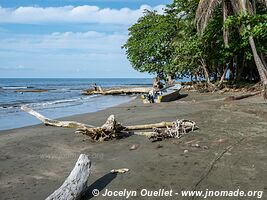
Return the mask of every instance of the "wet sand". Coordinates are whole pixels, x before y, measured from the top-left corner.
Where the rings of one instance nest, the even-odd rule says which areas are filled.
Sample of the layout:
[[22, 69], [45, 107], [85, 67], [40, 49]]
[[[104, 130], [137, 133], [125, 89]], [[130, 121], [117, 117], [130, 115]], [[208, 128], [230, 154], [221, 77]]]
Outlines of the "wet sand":
[[[139, 191], [143, 189], [156, 190], [160, 189], [173, 190], [177, 192], [194, 189], [199, 190], [234, 190], [238, 189], [246, 191], [253, 190], [262, 190], [265, 194], [261, 199], [267, 199], [267, 104], [262, 98], [258, 96], [236, 101], [222, 101], [221, 99], [231, 94], [202, 94], [183, 91], [189, 95], [175, 102], [156, 104], [143, 104], [137, 99], [125, 104], [94, 113], [73, 116], [66, 119], [97, 125], [102, 125], [110, 114], [114, 114], [121, 123], [128, 125], [173, 121], [177, 119], [190, 119], [196, 122], [200, 129], [190, 133], [179, 139], [171, 139], [159, 142], [153, 143], [143, 136], [131, 136], [123, 139], [94, 144], [83, 135], [74, 134], [74, 130], [40, 125], [0, 132], [0, 199], [19, 199], [23, 200], [33, 199], [37, 200], [45, 198], [61, 185], [72, 169], [80, 153], [88, 154], [92, 161], [92, 173], [88, 182], [88, 189], [84, 199], [125, 199], [125, 197], [92, 197], [91, 191], [96, 188], [100, 190], [100, 194], [104, 193], [106, 189], [111, 190], [135, 190]], [[176, 196], [170, 197], [143, 197], [137, 196], [129, 199], [193, 199]], [[110, 174], [110, 169], [127, 168], [131, 170], [124, 174]], [[255, 198], [234, 197], [228, 198], [210, 197], [205, 199], [257, 199]], [[138, 144], [139, 148], [130, 152], [129, 148], [134, 144]]]

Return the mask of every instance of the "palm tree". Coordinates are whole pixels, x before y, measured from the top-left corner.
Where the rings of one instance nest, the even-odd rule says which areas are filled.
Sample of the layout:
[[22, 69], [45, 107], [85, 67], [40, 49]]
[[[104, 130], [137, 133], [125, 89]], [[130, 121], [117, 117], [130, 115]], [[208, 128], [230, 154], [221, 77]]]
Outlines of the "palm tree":
[[[226, 20], [231, 9], [235, 13], [233, 14], [247, 13], [253, 15], [256, 13], [256, 5], [255, 0], [200, 0], [198, 6], [196, 13], [196, 21], [197, 29], [199, 33], [203, 33], [203, 32], [212, 16], [214, 11], [217, 6], [222, 6], [223, 12], [223, 17], [224, 21]], [[249, 42], [251, 49], [253, 53], [254, 60], [263, 85], [264, 92], [263, 93], [264, 98], [267, 99], [267, 70], [264, 65], [264, 61], [262, 60], [261, 59], [257, 51], [256, 46], [254, 40], [252, 36], [249, 36]], [[228, 46], [228, 39], [229, 35], [228, 31], [230, 31], [226, 28], [224, 28], [223, 33], [223, 35], [225, 46]], [[267, 0], [259, 0], [259, 2], [265, 4], [267, 8]], [[248, 24], [247, 28], [250, 29], [250, 27]]]

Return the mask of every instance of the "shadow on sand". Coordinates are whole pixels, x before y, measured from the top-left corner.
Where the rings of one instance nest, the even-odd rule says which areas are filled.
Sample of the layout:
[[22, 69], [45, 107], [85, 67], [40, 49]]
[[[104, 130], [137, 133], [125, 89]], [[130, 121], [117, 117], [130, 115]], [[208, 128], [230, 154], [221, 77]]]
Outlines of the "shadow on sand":
[[100, 193], [111, 181], [112, 183], [112, 180], [116, 178], [117, 174], [115, 173], [109, 173], [105, 175], [97, 180], [93, 183], [87, 188], [85, 193], [81, 199], [84, 200], [88, 200], [94, 197], [92, 193], [92, 192], [94, 189], [98, 189]]
[[179, 100], [188, 96], [188, 94], [180, 94], [178, 98], [178, 99], [175, 100]]

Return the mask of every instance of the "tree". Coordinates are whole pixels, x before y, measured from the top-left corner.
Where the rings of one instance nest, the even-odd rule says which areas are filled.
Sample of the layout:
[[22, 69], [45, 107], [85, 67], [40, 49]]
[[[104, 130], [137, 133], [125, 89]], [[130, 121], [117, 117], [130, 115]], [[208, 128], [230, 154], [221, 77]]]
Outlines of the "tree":
[[[220, 45], [220, 40], [219, 36], [220, 31], [218, 31], [218, 22], [219, 18], [213, 18], [212, 23], [208, 23], [210, 28], [208, 28], [204, 37], [198, 37], [197, 32], [194, 21], [195, 21], [195, 15], [199, 0], [176, 0], [171, 4], [169, 5], [166, 11], [169, 15], [177, 16], [172, 18], [178, 20], [178, 29], [177, 36], [175, 39], [175, 48], [176, 52], [175, 67], [177, 71], [181, 77], [187, 76], [194, 77], [197, 79], [202, 79], [204, 76], [208, 85], [214, 87], [214, 86], [211, 82], [211, 73], [214, 79], [216, 76], [216, 70], [214, 70], [216, 62], [216, 66], [221, 59], [223, 57], [218, 55], [223, 51]], [[213, 49], [216, 48], [216, 51]]]
[[[255, 1], [243, 0], [233, 0], [229, 1], [225, 0], [200, 0], [196, 13], [196, 18], [197, 28], [199, 33], [203, 33], [216, 8], [218, 5], [222, 5], [223, 9], [224, 22], [226, 20], [228, 15], [232, 10], [234, 14], [236, 14], [255, 15], [256, 11], [256, 5]], [[263, 95], [266, 100], [267, 97], [267, 70], [264, 65], [264, 62], [260, 57], [256, 48], [255, 42], [253, 37], [252, 34], [249, 37], [249, 42], [253, 55], [256, 66], [262, 82], [263, 84], [264, 91]], [[224, 36], [225, 45], [228, 46], [228, 39], [229, 33], [227, 27], [226, 29], [225, 27], [223, 36]], [[250, 31], [251, 31], [251, 27], [248, 23], [245, 27], [244, 25], [238, 28], [242, 31], [242, 29], [246, 29]], [[262, 1], [261, 1], [259, 2], [266, 3]]]
[[175, 51], [172, 43], [177, 31], [176, 21], [172, 20], [169, 16], [159, 14], [155, 11], [150, 11], [146, 10], [144, 16], [140, 18], [136, 24], [129, 28], [129, 37], [126, 43], [123, 47], [126, 51], [127, 57], [130, 61], [134, 69], [135, 69], [141, 72], [147, 72], [155, 74], [162, 76], [166, 76], [167, 74], [174, 75], [172, 70], [170, 71]]
[[[202, 50], [199, 38], [197, 37], [196, 30], [194, 24], [195, 12], [198, 4], [198, 0], [174, 0], [173, 4], [168, 5], [165, 11], [168, 17], [177, 22], [177, 31], [175, 39], [174, 37], [175, 56], [173, 60], [173, 65], [171, 65], [172, 69], [171, 70], [175, 72], [179, 78], [196, 76], [194, 77], [200, 77], [201, 72], [201, 68], [205, 67], [202, 62], [203, 58]], [[204, 75], [209, 84], [209, 78], [205, 72]]]
[[199, 80], [206, 80], [208, 86], [214, 88], [214, 84], [219, 88], [224, 85], [226, 72], [229, 71], [228, 82], [232, 84], [237, 81], [258, 81], [261, 79], [267, 91], [267, 65], [265, 61], [267, 53], [267, 28], [266, 0], [261, 0], [257, 1], [253, 0], [175, 0], [165, 8], [164, 14], [160, 15], [154, 11], [146, 11], [144, 16], [139, 19], [129, 30], [129, 38], [124, 46], [128, 58], [136, 70], [164, 76], [171, 75], [179, 78], [190, 77]]

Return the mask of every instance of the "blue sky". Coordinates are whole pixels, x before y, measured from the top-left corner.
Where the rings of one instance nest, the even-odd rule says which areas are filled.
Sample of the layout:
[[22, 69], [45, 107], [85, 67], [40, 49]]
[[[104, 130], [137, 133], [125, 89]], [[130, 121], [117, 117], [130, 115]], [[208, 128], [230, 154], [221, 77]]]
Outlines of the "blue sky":
[[86, 78], [101, 77], [106, 78], [127, 77], [131, 78], [138, 77], [149, 77], [149, 75], [140, 73], [133, 70], [129, 62], [126, 58], [125, 53], [120, 47], [124, 44], [127, 39], [127, 30], [142, 14], [144, 9], [152, 9], [161, 12], [166, 4], [170, 3], [172, 0], [0, 0], [0, 78], [6, 78], [10, 77], [19, 78], [65, 77], [74, 78]]

